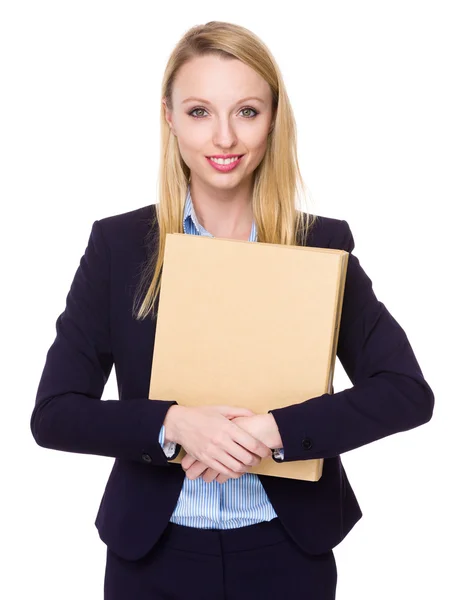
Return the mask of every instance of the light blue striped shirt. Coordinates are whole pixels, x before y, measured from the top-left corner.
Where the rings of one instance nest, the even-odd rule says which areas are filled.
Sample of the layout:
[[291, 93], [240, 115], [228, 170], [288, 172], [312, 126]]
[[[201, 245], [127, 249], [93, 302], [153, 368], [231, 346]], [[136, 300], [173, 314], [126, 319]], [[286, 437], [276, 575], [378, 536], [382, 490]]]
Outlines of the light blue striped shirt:
[[[206, 482], [200, 477], [194, 480], [185, 478], [175, 509], [171, 516], [170, 521], [176, 524], [205, 529], [229, 529], [242, 527], [274, 519], [277, 515], [257, 475], [252, 473], [247, 473], [236, 479], [231, 478], [222, 485], [216, 481]], [[193, 207], [189, 185], [188, 187], [184, 212], [183, 230], [186, 234], [213, 236], [199, 223]], [[172, 457], [175, 451], [176, 444], [172, 442], [164, 445], [165, 429], [164, 425], [160, 429], [159, 441], [167, 457]], [[257, 241], [257, 235], [255, 222], [253, 222], [250, 236], [248, 241]], [[283, 449], [276, 449], [273, 454], [277, 458], [284, 458]]]

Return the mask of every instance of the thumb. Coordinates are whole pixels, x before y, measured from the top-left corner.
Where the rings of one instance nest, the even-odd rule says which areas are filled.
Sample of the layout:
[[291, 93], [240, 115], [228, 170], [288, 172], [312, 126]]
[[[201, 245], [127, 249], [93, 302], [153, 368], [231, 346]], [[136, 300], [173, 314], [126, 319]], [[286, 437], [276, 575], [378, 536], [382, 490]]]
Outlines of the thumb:
[[217, 407], [220, 413], [224, 415], [227, 418], [231, 419], [237, 417], [252, 416], [256, 414], [249, 409], [243, 407], [239, 407], [227, 406], [225, 405]]

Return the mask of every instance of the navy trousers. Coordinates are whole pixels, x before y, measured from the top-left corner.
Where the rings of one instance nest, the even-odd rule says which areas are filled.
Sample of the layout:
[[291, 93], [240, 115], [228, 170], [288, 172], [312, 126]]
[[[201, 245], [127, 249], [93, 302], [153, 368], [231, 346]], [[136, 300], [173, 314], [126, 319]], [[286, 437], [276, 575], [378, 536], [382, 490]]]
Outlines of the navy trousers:
[[291, 539], [281, 524], [278, 517], [270, 521], [230, 530], [204, 529], [183, 526], [170, 522], [158, 542], [146, 556], [136, 561], [129, 561], [118, 556], [108, 548], [104, 584], [104, 600], [252, 600], [257, 597], [266, 600], [278, 600], [284, 598], [311, 600], [335, 600], [337, 580], [337, 570], [333, 551], [318, 555], [307, 554]]

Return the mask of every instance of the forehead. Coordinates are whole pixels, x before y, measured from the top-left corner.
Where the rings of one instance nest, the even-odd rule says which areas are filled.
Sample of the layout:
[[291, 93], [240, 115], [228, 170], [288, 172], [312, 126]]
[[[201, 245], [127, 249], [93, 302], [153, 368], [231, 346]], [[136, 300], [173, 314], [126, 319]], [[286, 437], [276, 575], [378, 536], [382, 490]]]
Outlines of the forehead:
[[190, 96], [198, 96], [213, 101], [238, 99], [244, 97], [254, 95], [266, 100], [270, 97], [271, 92], [268, 84], [254, 69], [237, 59], [230, 59], [212, 55], [207, 55], [193, 58], [179, 69], [176, 75], [173, 88], [173, 96], [179, 102]]

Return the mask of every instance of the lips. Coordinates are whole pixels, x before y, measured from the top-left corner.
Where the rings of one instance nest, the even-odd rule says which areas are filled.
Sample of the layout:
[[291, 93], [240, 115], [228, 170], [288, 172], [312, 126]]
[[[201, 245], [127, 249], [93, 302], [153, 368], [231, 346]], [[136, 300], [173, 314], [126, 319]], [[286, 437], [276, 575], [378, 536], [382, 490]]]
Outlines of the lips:
[[[244, 155], [236, 155], [238, 158], [232, 162], [228, 164], [219, 164], [213, 161], [210, 157], [206, 157], [206, 158], [208, 162], [212, 167], [218, 171], [222, 172], [226, 172], [234, 170], [239, 164], [241, 161]], [[230, 158], [229, 156], [226, 158]]]

